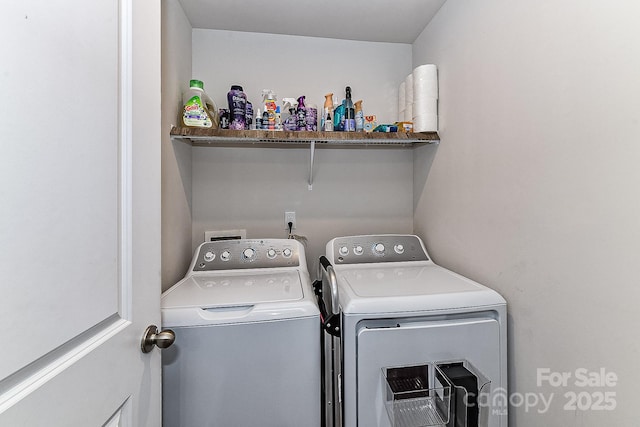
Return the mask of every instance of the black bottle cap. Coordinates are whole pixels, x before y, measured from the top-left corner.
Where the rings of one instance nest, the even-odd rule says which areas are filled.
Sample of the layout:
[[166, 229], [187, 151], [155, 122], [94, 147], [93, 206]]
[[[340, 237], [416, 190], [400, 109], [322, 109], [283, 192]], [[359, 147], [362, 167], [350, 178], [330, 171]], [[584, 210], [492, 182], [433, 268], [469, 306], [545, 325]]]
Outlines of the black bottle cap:
[[231, 88], [231, 90], [236, 90], [243, 91], [243, 90], [242, 86], [238, 85], [232, 85]]

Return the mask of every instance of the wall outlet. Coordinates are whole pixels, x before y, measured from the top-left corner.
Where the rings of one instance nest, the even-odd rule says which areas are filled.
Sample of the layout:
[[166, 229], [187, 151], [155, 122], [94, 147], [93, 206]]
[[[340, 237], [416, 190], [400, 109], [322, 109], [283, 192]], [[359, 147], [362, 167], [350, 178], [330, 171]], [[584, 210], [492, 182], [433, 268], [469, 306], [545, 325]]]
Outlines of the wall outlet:
[[289, 231], [289, 222], [293, 223], [292, 224], [292, 230], [297, 228], [296, 227], [296, 213], [294, 212], [285, 212], [284, 218], [284, 222], [285, 230]]
[[205, 231], [205, 241], [207, 242], [221, 240], [242, 239], [246, 239], [246, 229], [237, 229], [235, 230], [208, 231]]

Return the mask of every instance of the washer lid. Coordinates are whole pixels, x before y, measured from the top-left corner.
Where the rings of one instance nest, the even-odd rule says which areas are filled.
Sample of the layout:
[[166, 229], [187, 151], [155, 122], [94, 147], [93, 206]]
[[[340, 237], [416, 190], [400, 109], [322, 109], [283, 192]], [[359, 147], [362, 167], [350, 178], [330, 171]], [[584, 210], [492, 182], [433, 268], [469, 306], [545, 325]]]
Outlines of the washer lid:
[[366, 268], [352, 268], [344, 267], [335, 269], [338, 279], [340, 304], [344, 313], [383, 313], [451, 309], [501, 304], [505, 304], [504, 299], [495, 291], [432, 263], [419, 262], [420, 265], [407, 265], [415, 263], [400, 263], [393, 265], [370, 265]]
[[200, 275], [190, 275], [163, 294], [161, 303], [163, 309], [232, 307], [298, 301], [303, 299], [302, 283], [297, 270], [274, 272], [255, 271], [227, 272], [223, 275], [210, 274]]

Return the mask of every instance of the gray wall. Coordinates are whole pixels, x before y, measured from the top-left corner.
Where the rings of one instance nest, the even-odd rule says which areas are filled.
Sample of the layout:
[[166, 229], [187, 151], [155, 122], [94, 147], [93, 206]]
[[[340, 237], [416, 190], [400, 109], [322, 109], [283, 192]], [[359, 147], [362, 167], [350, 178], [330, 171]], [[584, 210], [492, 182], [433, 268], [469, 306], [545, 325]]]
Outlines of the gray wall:
[[[317, 149], [316, 154], [313, 189], [308, 191], [309, 149], [193, 147], [193, 248], [203, 241], [205, 230], [246, 229], [248, 238], [285, 238], [284, 211], [297, 212], [297, 233], [308, 238], [307, 259], [313, 277], [317, 258], [323, 253], [326, 242], [338, 235], [402, 232], [411, 232], [413, 227], [412, 187], [413, 183], [412, 149]], [[241, 84], [256, 108], [261, 104], [261, 89], [275, 89], [278, 99], [307, 95], [307, 103], [322, 105], [325, 93], [334, 92], [342, 101], [345, 85], [352, 85], [355, 100], [363, 99], [364, 114], [376, 114], [380, 121], [393, 121], [397, 114], [397, 88], [411, 69], [411, 46], [406, 44], [373, 43], [291, 36], [193, 29], [193, 76], [205, 81], [205, 89], [220, 108], [226, 106], [226, 94], [232, 84]]]
[[323, 254], [326, 241], [339, 235], [412, 232], [412, 150], [318, 149], [316, 155], [313, 190], [307, 189], [309, 151], [304, 149], [207, 148], [193, 147], [193, 167], [194, 173], [193, 236], [194, 246], [203, 241], [205, 230], [246, 229], [248, 238], [287, 238], [287, 233], [284, 228], [284, 211], [296, 211], [297, 228], [294, 232], [307, 238], [307, 261], [311, 275], [315, 275], [318, 257]]
[[363, 110], [365, 114], [375, 114], [381, 122], [395, 121], [397, 114], [397, 91], [400, 83], [411, 71], [412, 46], [408, 44], [368, 42], [296, 36], [201, 29], [193, 29], [193, 76], [205, 82], [205, 90], [220, 108], [228, 108], [226, 95], [232, 84], [240, 84], [256, 109], [262, 101], [261, 92], [264, 88], [275, 91], [279, 101], [284, 97], [306, 96], [306, 104], [314, 103], [321, 109], [326, 93], [334, 93], [339, 102], [344, 98], [346, 86], [351, 86], [353, 100], [363, 99]]
[[177, 282], [185, 273], [192, 255], [191, 238], [191, 204], [192, 200], [191, 183], [191, 146], [179, 141], [171, 141], [169, 134], [170, 126], [177, 123], [178, 113], [182, 106], [182, 93], [187, 90], [191, 76], [191, 26], [177, 0], [162, 0], [162, 9], [162, 147], [161, 151], [162, 173], [162, 284], [163, 291]]
[[[509, 302], [509, 355], [511, 393], [541, 393], [554, 399], [545, 414], [541, 405], [529, 409], [517, 404], [511, 408], [510, 426], [630, 426], [638, 423], [635, 389], [640, 375], [634, 365], [640, 356], [638, 301], [640, 297], [640, 196], [640, 34], [637, 23], [640, 5], [631, 1], [566, 0], [550, 2], [518, 2], [502, 0], [449, 0], [413, 45], [413, 64], [436, 63], [440, 70], [440, 146], [416, 150], [414, 191], [415, 231], [424, 238], [435, 261], [499, 290]], [[570, 393], [587, 393], [595, 401], [599, 392], [615, 392], [616, 410], [566, 410]], [[577, 387], [575, 373], [580, 367], [592, 372], [603, 368], [618, 375], [616, 387]], [[572, 373], [566, 387], [537, 384], [537, 368]]]

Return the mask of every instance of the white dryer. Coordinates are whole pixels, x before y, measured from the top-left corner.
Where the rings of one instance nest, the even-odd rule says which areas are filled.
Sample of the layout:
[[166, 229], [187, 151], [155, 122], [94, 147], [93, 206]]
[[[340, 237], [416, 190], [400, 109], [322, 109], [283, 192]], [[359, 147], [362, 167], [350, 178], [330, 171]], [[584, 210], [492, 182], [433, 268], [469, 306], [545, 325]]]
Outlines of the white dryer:
[[343, 427], [436, 426], [503, 427], [507, 425], [506, 409], [507, 367], [506, 302], [499, 294], [488, 288], [434, 264], [429, 258], [422, 241], [414, 235], [378, 235], [333, 238], [326, 246], [326, 257], [320, 257], [321, 296], [319, 300], [325, 329], [324, 346], [323, 402], [327, 426]]
[[173, 330], [176, 336], [174, 345], [163, 352], [163, 427], [213, 427], [252, 426], [279, 427], [320, 426], [320, 324], [319, 313], [308, 274], [303, 246], [297, 240], [279, 239], [244, 240], [205, 242], [197, 249], [186, 277], [162, 295], [162, 326]]

